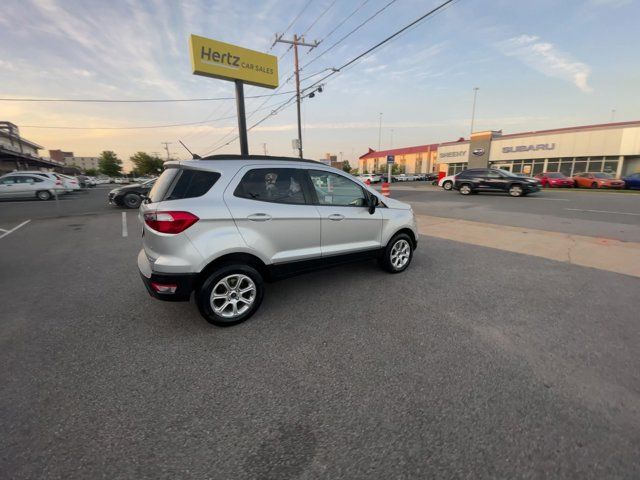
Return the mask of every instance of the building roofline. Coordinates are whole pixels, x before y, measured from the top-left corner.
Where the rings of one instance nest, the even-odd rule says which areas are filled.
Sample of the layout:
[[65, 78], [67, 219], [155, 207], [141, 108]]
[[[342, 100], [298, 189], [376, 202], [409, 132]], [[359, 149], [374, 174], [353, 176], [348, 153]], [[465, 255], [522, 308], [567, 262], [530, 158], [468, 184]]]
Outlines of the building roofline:
[[400, 155], [404, 154], [431, 151], [436, 151], [440, 144], [436, 143], [432, 144], [428, 144], [408, 147], [404, 147], [393, 149], [377, 151], [370, 149], [370, 151], [363, 155], [358, 158], [360, 159], [375, 158], [390, 155]]
[[25, 139], [24, 137], [20, 136], [12, 135], [6, 132], [7, 131], [0, 130], [0, 135], [4, 136], [5, 137], [15, 139], [15, 140], [28, 145], [34, 148], [39, 149], [44, 149], [44, 147], [31, 141]]
[[593, 130], [624, 127], [629, 126], [640, 126], [640, 120], [632, 121], [608, 123], [579, 126], [568, 127], [553, 129], [541, 130], [524, 132], [502, 135], [493, 139], [498, 140], [506, 138], [512, 138], [524, 136], [539, 135], [545, 135], [557, 133], [568, 133], [578, 131]]

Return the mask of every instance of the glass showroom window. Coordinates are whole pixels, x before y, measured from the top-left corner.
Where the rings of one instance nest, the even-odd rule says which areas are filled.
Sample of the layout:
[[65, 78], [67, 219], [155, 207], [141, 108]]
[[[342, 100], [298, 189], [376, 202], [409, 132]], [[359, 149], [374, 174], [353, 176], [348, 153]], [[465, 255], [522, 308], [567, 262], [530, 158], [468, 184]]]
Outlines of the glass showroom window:
[[558, 160], [560, 159], [549, 159], [546, 170], [548, 172], [558, 172], [559, 161]]
[[589, 162], [588, 171], [593, 172], [599, 172], [603, 171], [603, 157], [590, 157]]
[[588, 168], [587, 157], [579, 157], [575, 159], [575, 162], [573, 172], [573, 176], [577, 173], [588, 172]]
[[619, 162], [619, 161], [618, 157], [605, 157], [605, 159], [604, 166], [602, 171], [609, 173], [616, 174]]
[[544, 170], [544, 160], [534, 160], [531, 175], [536, 175], [542, 173]]
[[566, 158], [561, 160], [559, 168], [559, 171], [563, 173], [563, 174], [567, 176], [572, 176], [573, 159], [568, 159]]

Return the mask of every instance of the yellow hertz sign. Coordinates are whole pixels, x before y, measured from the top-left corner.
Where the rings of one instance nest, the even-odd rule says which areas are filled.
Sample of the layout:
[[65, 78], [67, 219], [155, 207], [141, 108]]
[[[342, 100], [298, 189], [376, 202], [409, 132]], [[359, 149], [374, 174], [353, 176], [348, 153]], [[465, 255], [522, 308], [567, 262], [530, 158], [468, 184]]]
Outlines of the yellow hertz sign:
[[191, 34], [190, 39], [191, 62], [192, 64], [193, 74], [228, 80], [240, 80], [248, 84], [270, 88], [278, 88], [278, 76], [277, 57], [263, 53]]

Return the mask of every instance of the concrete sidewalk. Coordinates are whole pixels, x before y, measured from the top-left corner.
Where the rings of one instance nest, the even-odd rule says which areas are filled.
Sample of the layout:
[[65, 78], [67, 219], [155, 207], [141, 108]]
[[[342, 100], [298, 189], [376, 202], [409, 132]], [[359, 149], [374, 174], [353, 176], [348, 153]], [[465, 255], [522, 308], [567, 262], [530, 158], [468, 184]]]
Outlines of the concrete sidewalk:
[[633, 276], [640, 277], [640, 242], [625, 242], [605, 238], [584, 236], [539, 230], [424, 215], [416, 215], [420, 234], [445, 239], [539, 257]]

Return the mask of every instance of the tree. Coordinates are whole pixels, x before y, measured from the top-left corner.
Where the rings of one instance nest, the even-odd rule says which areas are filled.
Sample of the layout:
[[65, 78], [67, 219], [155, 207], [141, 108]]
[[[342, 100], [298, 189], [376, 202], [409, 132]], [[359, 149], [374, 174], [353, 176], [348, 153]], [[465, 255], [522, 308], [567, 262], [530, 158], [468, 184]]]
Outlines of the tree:
[[351, 172], [352, 169], [347, 159], [343, 162], [343, 166], [342, 169], [347, 173]]
[[130, 157], [130, 161], [135, 165], [135, 171], [140, 175], [157, 175], [163, 168], [163, 161], [156, 156], [152, 156], [144, 152], [137, 152]]
[[120, 175], [122, 170], [122, 162], [113, 151], [103, 151], [99, 157], [99, 168], [100, 172], [108, 176], [112, 177]]
[[98, 175], [98, 171], [97, 169], [89, 168], [91, 169], [86, 169], [84, 173], [89, 176], [96, 176]]

